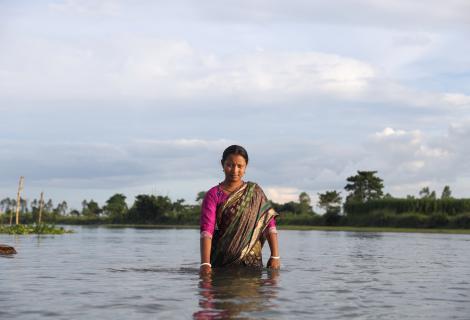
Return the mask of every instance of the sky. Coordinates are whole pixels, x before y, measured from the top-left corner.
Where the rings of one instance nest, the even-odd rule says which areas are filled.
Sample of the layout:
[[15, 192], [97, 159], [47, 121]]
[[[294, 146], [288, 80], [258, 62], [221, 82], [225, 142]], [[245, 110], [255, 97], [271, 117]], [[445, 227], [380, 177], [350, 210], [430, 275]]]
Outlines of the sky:
[[296, 200], [301, 191], [308, 192], [315, 206], [319, 193], [336, 189], [345, 197], [346, 178], [361, 170], [375, 170], [384, 181], [385, 191], [395, 196], [417, 195], [425, 185], [440, 194], [445, 185], [449, 185], [455, 197], [470, 197], [470, 2], [463, 0], [436, 1], [380, 0], [198, 1], [45, 0], [41, 1], [0, 0], [0, 198], [15, 197], [19, 176], [25, 176], [24, 199], [33, 200], [42, 192], [57, 203], [65, 199], [71, 208], [81, 208], [82, 199], [98, 201], [102, 205], [114, 193], [124, 193], [130, 204], [137, 194], [157, 194], [194, 203], [197, 194], [224, 180], [220, 160], [223, 149], [232, 144], [240, 144], [248, 150], [250, 160], [245, 178], [260, 184], [270, 199], [279, 202]]

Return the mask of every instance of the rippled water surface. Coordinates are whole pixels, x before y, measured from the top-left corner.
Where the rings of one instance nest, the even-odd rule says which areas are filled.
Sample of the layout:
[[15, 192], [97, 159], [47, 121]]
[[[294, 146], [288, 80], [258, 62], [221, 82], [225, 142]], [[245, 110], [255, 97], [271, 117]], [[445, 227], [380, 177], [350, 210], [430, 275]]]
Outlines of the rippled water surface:
[[[240, 270], [215, 270], [212, 277], [201, 279], [198, 274], [199, 239], [197, 230], [153, 229], [114, 229], [87, 227], [74, 227], [77, 233], [57, 236], [18, 236], [0, 235], [0, 242], [15, 246], [18, 252], [13, 258], [0, 257], [0, 319], [191, 319], [223, 319], [227, 318], [262, 319], [470, 319], [470, 235], [411, 234], [304, 231], [280, 231], [280, 246], [282, 258], [282, 268], [280, 272]], [[265, 248], [265, 261], [269, 250]]]

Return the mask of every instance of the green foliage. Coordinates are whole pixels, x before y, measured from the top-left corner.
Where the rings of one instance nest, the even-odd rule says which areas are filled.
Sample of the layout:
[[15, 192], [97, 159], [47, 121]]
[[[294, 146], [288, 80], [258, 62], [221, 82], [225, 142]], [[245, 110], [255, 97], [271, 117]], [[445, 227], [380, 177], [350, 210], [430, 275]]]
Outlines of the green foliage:
[[442, 193], [441, 194], [441, 199], [448, 199], [452, 198], [452, 193], [449, 186], [447, 184], [443, 189]]
[[348, 177], [347, 180], [349, 183], [345, 186], [345, 190], [350, 192], [346, 199], [347, 202], [352, 201], [361, 202], [365, 202], [370, 200], [377, 199], [381, 198], [383, 194], [383, 180], [376, 176], [377, 171], [357, 171], [357, 175]]
[[446, 214], [441, 212], [438, 212], [434, 213], [430, 214], [432, 215], [427, 216], [428, 220], [427, 223], [427, 227], [432, 228], [438, 228], [447, 227], [450, 221], [449, 216]]
[[419, 194], [422, 199], [430, 199], [432, 200], [436, 199], [436, 192], [434, 191], [431, 192], [429, 188], [430, 187], [424, 187], [420, 190]]
[[171, 200], [166, 196], [144, 195], [137, 195], [135, 201], [133, 205], [129, 212], [129, 222], [146, 223], [154, 223], [161, 222], [165, 221], [165, 213], [171, 212], [173, 206]]
[[274, 202], [271, 202], [274, 210], [279, 213], [283, 215], [286, 213], [301, 215], [308, 215], [315, 214], [312, 208], [311, 203], [311, 198], [306, 192], [302, 192], [299, 196], [299, 202], [291, 201], [283, 204], [279, 204]]
[[292, 201], [281, 204], [280, 204], [273, 202], [272, 203], [273, 208], [276, 212], [280, 213], [283, 213], [300, 214], [301, 210], [300, 208], [300, 204], [296, 202]]
[[[336, 211], [331, 209], [328, 211], [322, 216], [324, 223], [324, 225], [329, 226], [335, 226], [340, 225], [342, 220], [342, 216], [339, 215], [339, 210]], [[339, 208], [340, 207], [336, 208], [339, 209]]]
[[324, 225], [323, 221], [322, 216], [315, 214], [303, 214], [303, 215], [290, 212], [283, 212], [278, 218], [276, 221], [276, 224], [281, 226], [286, 225]]
[[85, 199], [82, 203], [83, 208], [82, 211], [82, 215], [90, 217], [95, 217], [99, 216], [102, 211], [97, 202], [92, 199], [88, 202]]
[[470, 213], [463, 213], [465, 214], [460, 214], [453, 217], [450, 217], [449, 221], [449, 225], [454, 228], [457, 228], [470, 229]]
[[342, 199], [340, 193], [334, 190], [335, 191], [326, 191], [326, 192], [322, 194], [318, 193], [319, 199], [319, 201], [318, 206], [323, 209], [328, 213], [335, 213], [339, 214], [340, 210], [340, 207]]
[[305, 192], [301, 192], [299, 196], [299, 208], [300, 212], [299, 213], [303, 215], [306, 214], [312, 213], [311, 200], [310, 196]]
[[202, 191], [198, 192], [196, 199], [195, 199], [197, 203], [202, 204], [202, 202], [206, 194], [206, 192], [205, 191]]
[[30, 225], [18, 224], [20, 225], [4, 226], [0, 226], [0, 233], [14, 234], [18, 235], [35, 234], [58, 234], [71, 233], [71, 230], [66, 230], [62, 227], [57, 227], [53, 225], [43, 224], [38, 224]]
[[399, 214], [413, 212], [429, 215], [438, 212], [444, 213], [450, 216], [466, 212], [470, 212], [470, 199], [456, 199], [452, 198], [446, 199], [436, 199], [426, 198], [420, 199], [406, 198], [392, 198], [390, 199], [383, 199], [371, 200], [364, 203], [351, 201], [344, 204], [344, 210], [348, 216], [361, 215], [368, 214], [375, 210], [389, 210], [395, 213]]
[[106, 201], [106, 205], [103, 207], [103, 211], [105, 215], [106, 215], [110, 218], [112, 222], [121, 222], [125, 221], [126, 215], [128, 211], [128, 207], [126, 201], [126, 196], [118, 193], [112, 196]]

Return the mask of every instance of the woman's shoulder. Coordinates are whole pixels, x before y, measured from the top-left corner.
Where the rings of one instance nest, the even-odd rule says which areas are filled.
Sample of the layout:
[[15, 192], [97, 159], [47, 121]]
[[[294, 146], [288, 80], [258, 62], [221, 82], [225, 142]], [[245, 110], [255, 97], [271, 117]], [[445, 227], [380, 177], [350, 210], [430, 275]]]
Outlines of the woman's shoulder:
[[256, 189], [258, 189], [262, 191], [263, 191], [263, 190], [259, 184], [255, 182], [251, 181], [247, 181], [246, 184], [247, 182], [247, 186], [251, 186]]
[[220, 184], [217, 184], [209, 189], [206, 193], [205, 197], [220, 197], [222, 192], [221, 187], [220, 189]]

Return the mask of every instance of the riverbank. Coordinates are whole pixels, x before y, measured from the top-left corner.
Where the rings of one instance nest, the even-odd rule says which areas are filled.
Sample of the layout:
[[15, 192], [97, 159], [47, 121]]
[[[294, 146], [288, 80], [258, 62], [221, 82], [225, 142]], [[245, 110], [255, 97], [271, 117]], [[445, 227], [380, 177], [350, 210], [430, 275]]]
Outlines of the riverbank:
[[[429, 233], [452, 234], [470, 234], [470, 229], [447, 229], [431, 228], [427, 229], [421, 228], [402, 228], [380, 227], [361, 227], [339, 226], [302, 226], [289, 225], [285, 226], [278, 226], [278, 229], [283, 230], [313, 231], [333, 231], [356, 232], [369, 232], [380, 233], [384, 232], [391, 233]], [[199, 225], [176, 225], [154, 224], [101, 224], [100, 226], [111, 228], [126, 228], [149, 229], [199, 229]]]

